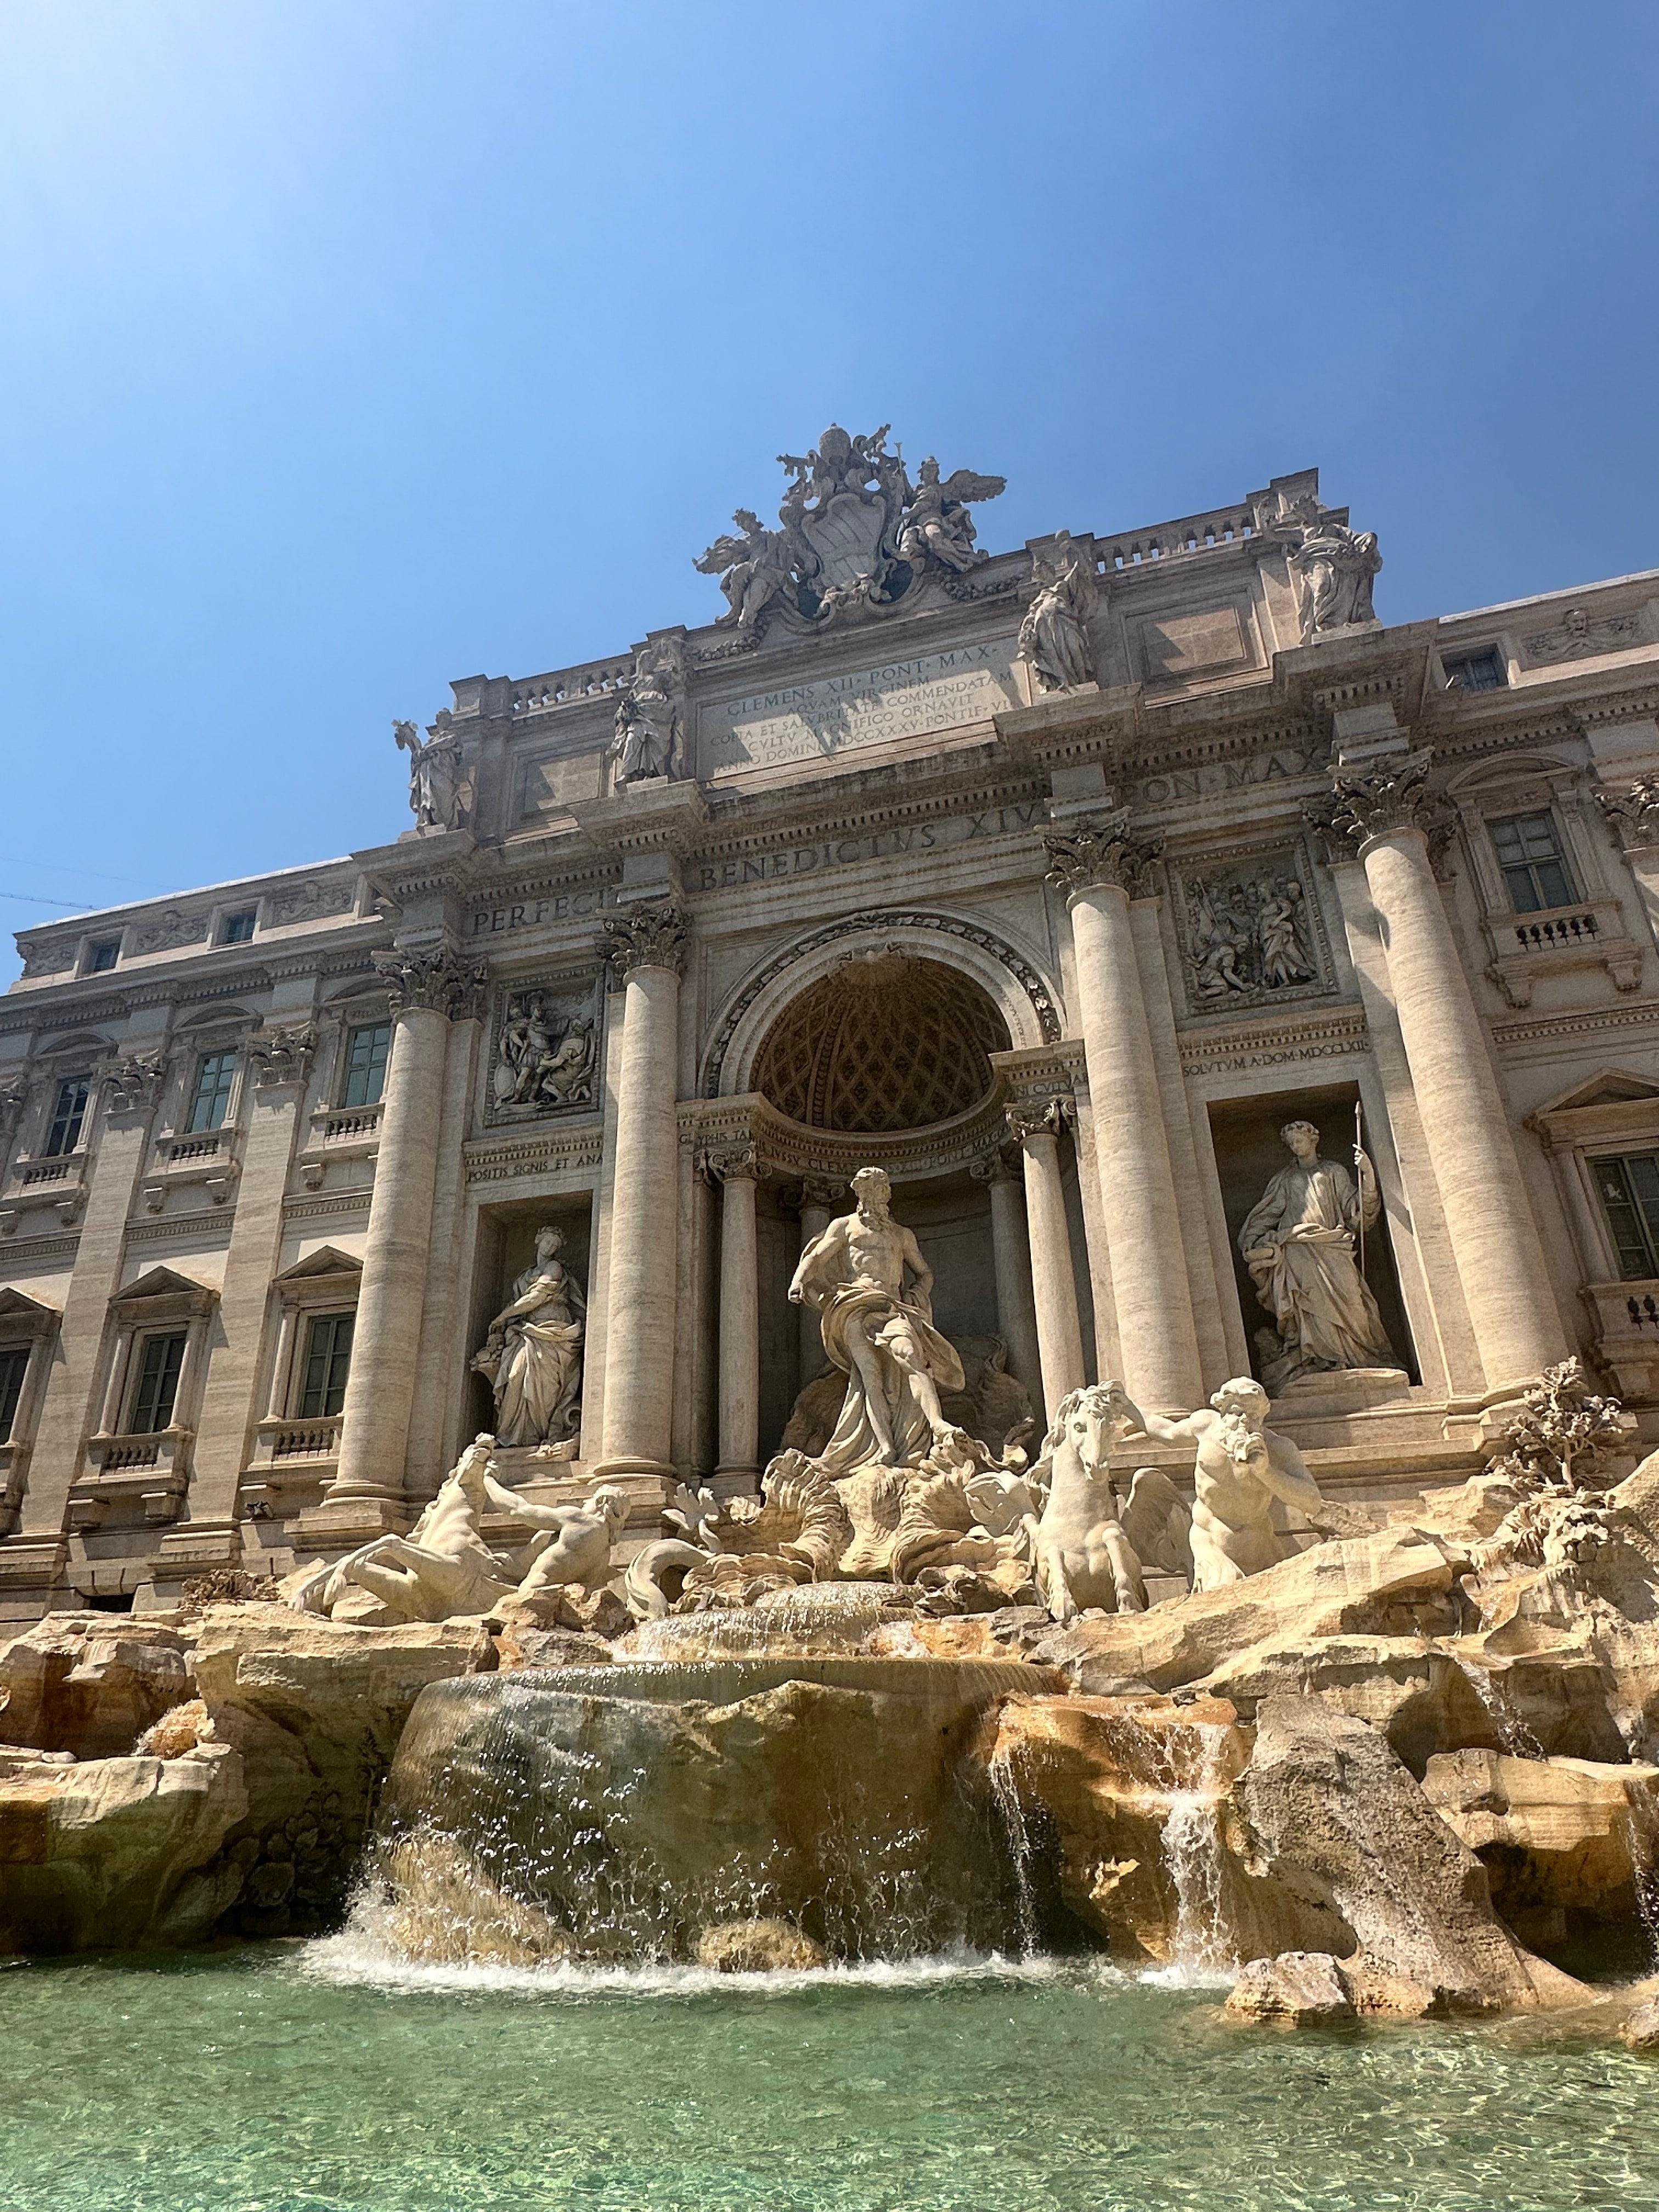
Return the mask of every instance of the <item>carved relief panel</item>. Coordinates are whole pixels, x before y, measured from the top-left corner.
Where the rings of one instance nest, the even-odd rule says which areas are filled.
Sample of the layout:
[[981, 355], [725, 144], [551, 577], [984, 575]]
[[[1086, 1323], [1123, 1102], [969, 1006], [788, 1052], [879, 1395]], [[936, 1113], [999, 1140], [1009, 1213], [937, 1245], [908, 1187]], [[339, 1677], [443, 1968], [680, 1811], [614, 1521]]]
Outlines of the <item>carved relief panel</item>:
[[518, 981], [501, 987], [497, 994], [484, 1120], [492, 1126], [520, 1124], [555, 1115], [592, 1112], [597, 1106], [602, 1004], [598, 976], [579, 981], [567, 976]]
[[1194, 1013], [1237, 1012], [1246, 1008], [1291, 1003], [1329, 992], [1334, 988], [1329, 947], [1314, 889], [1316, 880], [1305, 840], [1193, 860], [1171, 866], [1173, 916], [1182, 952], [1187, 1006]]

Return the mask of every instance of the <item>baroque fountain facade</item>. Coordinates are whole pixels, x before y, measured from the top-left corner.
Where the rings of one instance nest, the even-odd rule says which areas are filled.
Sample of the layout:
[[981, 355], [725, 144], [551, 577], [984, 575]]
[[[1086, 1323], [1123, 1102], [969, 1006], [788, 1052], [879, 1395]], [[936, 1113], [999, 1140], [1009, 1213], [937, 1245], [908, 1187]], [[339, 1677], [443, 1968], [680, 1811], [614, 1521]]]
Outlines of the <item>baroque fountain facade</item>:
[[461, 682], [427, 732], [402, 722], [413, 827], [351, 860], [27, 933], [26, 975], [0, 1010], [0, 1335], [4, 1820], [29, 1827], [7, 1932], [19, 1949], [313, 1929], [355, 1907], [412, 1955], [765, 1964], [1067, 1943], [1241, 1970], [1237, 2005], [1264, 2015], [1594, 2005], [1578, 1972], [1645, 1953], [1658, 1804], [1655, 1344], [1659, 1341], [1659, 769], [1653, 579], [1391, 629], [1372, 611], [1378, 549], [1305, 475], [1155, 530], [979, 550], [975, 512], [1004, 487], [833, 428], [787, 471], [775, 530], [746, 509], [700, 560], [726, 611], [580, 669]]

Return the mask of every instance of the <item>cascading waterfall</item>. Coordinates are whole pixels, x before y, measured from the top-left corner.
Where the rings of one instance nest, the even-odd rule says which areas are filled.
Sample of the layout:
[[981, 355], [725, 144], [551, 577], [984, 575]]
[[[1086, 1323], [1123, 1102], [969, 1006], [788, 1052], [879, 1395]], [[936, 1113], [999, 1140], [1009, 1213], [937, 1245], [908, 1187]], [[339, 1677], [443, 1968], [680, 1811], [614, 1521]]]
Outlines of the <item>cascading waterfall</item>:
[[1019, 1952], [1021, 1956], [1030, 1958], [1039, 1946], [1035, 1895], [1030, 1877], [1031, 1845], [1015, 1771], [1015, 1753], [1011, 1747], [999, 1742], [989, 1763], [989, 1778], [993, 1798], [1006, 1838], [1015, 1887]]
[[1522, 1717], [1515, 1710], [1490, 1670], [1464, 1653], [1446, 1648], [1471, 1685], [1491, 1720], [1502, 1750], [1512, 1757], [1542, 1761], [1547, 1755], [1541, 1742]]
[[1650, 1797], [1641, 1795], [1628, 1801], [1623, 1820], [1631, 1865], [1637, 1911], [1647, 1940], [1650, 1965], [1659, 1970], [1659, 1812]]
[[1193, 1757], [1176, 1753], [1174, 1783], [1162, 1836], [1164, 1862], [1176, 1893], [1176, 1906], [1171, 1964], [1176, 1970], [1217, 1972], [1231, 1969], [1237, 1963], [1223, 1905], [1224, 1850], [1220, 1826], [1220, 1808], [1225, 1782], [1224, 1755], [1228, 1730], [1216, 1724], [1194, 1723], [1189, 1734]]

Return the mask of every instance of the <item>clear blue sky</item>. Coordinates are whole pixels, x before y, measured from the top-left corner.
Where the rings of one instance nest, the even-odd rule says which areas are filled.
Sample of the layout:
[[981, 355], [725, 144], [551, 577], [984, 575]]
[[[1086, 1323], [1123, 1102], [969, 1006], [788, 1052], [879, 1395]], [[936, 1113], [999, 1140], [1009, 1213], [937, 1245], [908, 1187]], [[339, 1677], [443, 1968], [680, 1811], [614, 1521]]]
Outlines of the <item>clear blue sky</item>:
[[1378, 612], [1403, 621], [1659, 564], [1658, 4], [1655, 1], [1098, 0], [1085, 4], [560, 4], [555, 0], [11, 0], [0, 12], [1, 625], [7, 677], [0, 928], [24, 927], [68, 910], [324, 857], [388, 839], [408, 823], [392, 717], [431, 718], [453, 676], [528, 673], [623, 647], [656, 625], [710, 618], [722, 603], [690, 563], [738, 504], [775, 504], [777, 451], [803, 449], [831, 417], [1010, 481], [980, 526], [992, 548], [1062, 526], [1104, 532], [1183, 514], [1310, 464], [1382, 545]]

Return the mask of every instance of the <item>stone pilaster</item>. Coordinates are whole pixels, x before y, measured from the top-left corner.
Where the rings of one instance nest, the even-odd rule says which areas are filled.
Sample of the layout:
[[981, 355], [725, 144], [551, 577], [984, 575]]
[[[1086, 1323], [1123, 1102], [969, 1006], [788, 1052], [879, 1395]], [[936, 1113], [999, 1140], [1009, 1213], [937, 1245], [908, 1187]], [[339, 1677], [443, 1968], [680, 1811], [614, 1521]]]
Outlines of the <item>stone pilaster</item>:
[[1085, 1367], [1074, 1268], [1059, 1152], [1059, 1137], [1065, 1126], [1064, 1103], [1057, 1097], [1045, 1103], [1023, 1103], [1008, 1109], [1008, 1127], [1022, 1151], [1034, 1312], [1042, 1395], [1047, 1419], [1051, 1422], [1062, 1399], [1085, 1382]]
[[6, 1541], [8, 1578], [21, 1571], [24, 1548], [37, 1552], [40, 1580], [52, 1581], [62, 1560], [62, 1537], [70, 1490], [82, 1466], [85, 1443], [100, 1410], [94, 1394], [106, 1379], [100, 1372], [110, 1303], [118, 1290], [124, 1265], [126, 1229], [148, 1153], [150, 1126], [165, 1075], [165, 1057], [152, 1048], [127, 1052], [104, 1070], [94, 1108], [102, 1117], [92, 1157], [73, 1273], [65, 1295], [56, 1356], [46, 1380], [17, 1534]]
[[1020, 1175], [1015, 1172], [1000, 1149], [969, 1170], [974, 1178], [987, 1186], [990, 1201], [994, 1263], [1000, 1333], [1006, 1346], [1007, 1370], [1024, 1386], [1041, 1417], [1043, 1385], [1028, 1228]]
[[1152, 872], [1158, 848], [1133, 837], [1125, 809], [1048, 832], [1049, 880], [1067, 892], [1073, 937], [1079, 1015], [1088, 1074], [1097, 1163], [1106, 1222], [1123, 1379], [1133, 1396], [1155, 1409], [1185, 1412], [1201, 1401], [1201, 1370], [1187, 1264], [1150, 1028], [1140, 984], [1130, 897], [1157, 895]]
[[1429, 842], [1436, 816], [1428, 783], [1431, 756], [1425, 749], [1390, 754], [1361, 772], [1334, 771], [1334, 799], [1312, 816], [1337, 850], [1351, 849], [1364, 866], [1370, 898], [1382, 926], [1389, 982], [1424, 1134], [1441, 1195], [1449, 1239], [1490, 1392], [1522, 1382], [1565, 1355], [1568, 1348], [1487, 1043], [1431, 866]]
[[236, 1206], [206, 1375], [184, 1524], [162, 1537], [158, 1567], [165, 1571], [170, 1554], [179, 1554], [179, 1571], [194, 1572], [209, 1565], [233, 1563], [240, 1554], [235, 1520], [238, 1486], [258, 1413], [256, 1391], [272, 1280], [279, 1270], [285, 1195], [315, 1038], [314, 1030], [304, 1024], [271, 1029], [253, 1038], [248, 1048], [250, 1105], [236, 1188]]
[[428, 1267], [451, 1021], [482, 1018], [483, 971], [443, 943], [376, 956], [376, 964], [390, 986], [394, 1023], [337, 1473], [321, 1504], [297, 1524], [299, 1540], [354, 1540], [404, 1521], [405, 1472]]
[[760, 1356], [757, 1273], [757, 1187], [763, 1170], [751, 1143], [717, 1146], [708, 1155], [708, 1169], [721, 1187], [719, 1350], [719, 1432], [717, 1474], [726, 1483], [754, 1480], [758, 1475]]
[[679, 995], [686, 938], [684, 917], [677, 907], [665, 903], [605, 921], [610, 957], [625, 978], [616, 1155], [608, 1252], [606, 1362], [602, 1468], [606, 1474], [672, 1476], [678, 1133], [676, 1111]]

